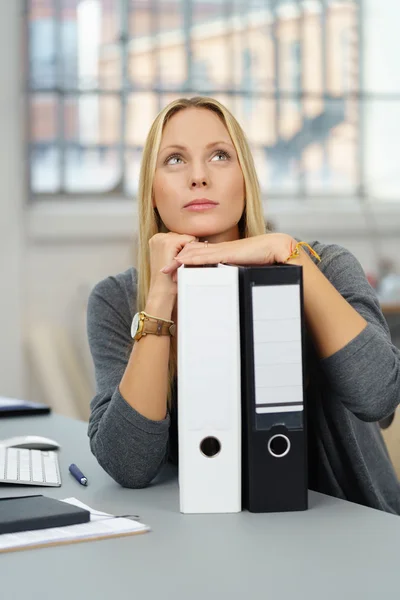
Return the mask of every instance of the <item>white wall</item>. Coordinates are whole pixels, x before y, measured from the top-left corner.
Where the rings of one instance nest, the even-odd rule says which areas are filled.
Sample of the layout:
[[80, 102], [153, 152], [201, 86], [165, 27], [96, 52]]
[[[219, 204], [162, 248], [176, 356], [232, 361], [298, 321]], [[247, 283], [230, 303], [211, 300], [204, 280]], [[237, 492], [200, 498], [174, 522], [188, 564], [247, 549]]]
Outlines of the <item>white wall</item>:
[[[99, 202], [57, 203], [39, 202], [25, 209], [24, 164], [21, 134], [19, 46], [19, 8], [22, 0], [0, 3], [0, 42], [6, 51], [0, 54], [0, 178], [2, 189], [0, 205], [0, 270], [2, 285], [0, 320], [0, 392], [40, 399], [42, 391], [37, 387], [29, 362], [23, 360], [23, 340], [33, 324], [43, 322], [65, 327], [79, 346], [85, 345], [84, 306], [89, 289], [102, 278], [128, 268], [133, 261], [132, 240], [135, 223], [133, 204], [115, 199], [106, 204]], [[293, 203], [275, 202], [271, 198], [266, 209], [280, 229], [303, 239], [341, 243], [355, 253], [367, 271], [377, 271], [376, 249], [378, 245], [383, 255], [395, 257], [400, 270], [400, 257], [398, 251], [400, 224], [400, 204], [389, 203], [375, 209], [377, 221], [378, 241], [371, 242], [370, 222], [353, 198], [330, 205], [307, 202], [301, 207]], [[390, 72], [396, 71], [400, 37], [392, 26], [384, 36], [378, 36], [374, 29], [375, 8], [379, 6], [379, 19], [392, 20], [394, 1], [365, 0], [367, 19], [367, 57], [365, 70], [368, 75], [369, 64], [374, 66], [366, 79], [371, 87], [383, 77], [379, 70], [382, 37], [385, 37], [385, 67], [390, 81]], [[399, 137], [386, 126], [381, 130], [378, 126], [383, 114], [370, 112], [366, 152], [371, 175], [377, 180], [383, 172], [384, 160], [377, 160], [378, 153], [386, 153], [388, 135], [394, 149]], [[397, 158], [390, 157], [392, 170]], [[400, 180], [396, 188], [400, 191]]]
[[25, 201], [24, 188], [24, 167], [22, 129], [21, 124], [24, 114], [21, 80], [21, 42], [19, 31], [21, 20], [21, 2], [1, 2], [0, 11], [0, 182], [1, 187], [0, 206], [0, 275], [1, 279], [0, 292], [0, 394], [22, 394], [24, 390], [22, 337], [23, 323], [22, 303], [26, 298], [26, 287], [22, 270], [24, 251], [24, 228], [23, 209]]

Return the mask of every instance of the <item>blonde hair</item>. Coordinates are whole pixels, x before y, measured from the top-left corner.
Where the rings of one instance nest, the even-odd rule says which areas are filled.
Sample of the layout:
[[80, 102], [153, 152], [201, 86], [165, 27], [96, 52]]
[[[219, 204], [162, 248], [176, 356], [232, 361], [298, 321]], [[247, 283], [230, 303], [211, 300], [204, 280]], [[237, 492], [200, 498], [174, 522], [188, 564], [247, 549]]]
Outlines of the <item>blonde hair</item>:
[[[156, 234], [166, 230], [153, 205], [153, 183], [159, 149], [164, 128], [173, 115], [187, 108], [194, 108], [210, 110], [217, 114], [227, 129], [237, 153], [239, 163], [243, 174], [245, 187], [245, 206], [240, 225], [240, 237], [251, 237], [265, 233], [266, 229], [262, 206], [260, 188], [251, 152], [245, 135], [241, 127], [230, 111], [215, 99], [207, 97], [195, 97], [189, 99], [183, 98], [175, 100], [166, 106], [156, 117], [151, 127], [144, 146], [139, 180], [138, 203], [139, 237], [138, 260], [138, 311], [144, 310], [149, 292], [150, 276], [149, 240]], [[169, 367], [169, 391], [168, 398], [170, 406], [172, 383], [176, 373], [176, 357], [171, 349]]]

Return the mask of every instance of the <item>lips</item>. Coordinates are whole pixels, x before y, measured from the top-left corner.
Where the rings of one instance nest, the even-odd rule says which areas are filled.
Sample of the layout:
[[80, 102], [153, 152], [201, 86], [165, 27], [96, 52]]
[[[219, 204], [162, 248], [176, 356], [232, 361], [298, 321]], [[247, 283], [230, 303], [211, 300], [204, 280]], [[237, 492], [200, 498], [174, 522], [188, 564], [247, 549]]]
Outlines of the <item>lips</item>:
[[184, 204], [184, 208], [189, 208], [202, 210], [201, 209], [213, 208], [219, 204], [207, 198], [202, 198], [200, 199], [195, 199], [185, 205]]

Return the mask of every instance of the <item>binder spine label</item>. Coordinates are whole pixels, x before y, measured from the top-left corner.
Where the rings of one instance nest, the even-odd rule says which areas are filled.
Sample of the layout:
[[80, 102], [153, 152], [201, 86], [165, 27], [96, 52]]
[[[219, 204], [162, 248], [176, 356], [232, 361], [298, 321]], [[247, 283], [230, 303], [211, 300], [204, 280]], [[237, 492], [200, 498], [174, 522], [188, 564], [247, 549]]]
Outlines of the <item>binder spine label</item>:
[[292, 285], [253, 285], [252, 294], [255, 394], [255, 409], [256, 415], [265, 415], [269, 413], [281, 413], [284, 421], [284, 413], [294, 413], [303, 411], [303, 381], [301, 319], [300, 287], [297, 283]]

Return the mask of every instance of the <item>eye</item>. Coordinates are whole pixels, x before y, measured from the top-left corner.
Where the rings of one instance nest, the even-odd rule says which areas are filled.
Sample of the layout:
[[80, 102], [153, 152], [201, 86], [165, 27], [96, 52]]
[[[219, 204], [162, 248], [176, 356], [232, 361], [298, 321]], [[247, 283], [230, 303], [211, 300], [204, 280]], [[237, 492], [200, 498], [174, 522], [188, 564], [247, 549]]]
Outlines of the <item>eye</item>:
[[[177, 154], [169, 156], [165, 161], [165, 164], [168, 165], [172, 165], [181, 164], [176, 161], [182, 161], [182, 159], [180, 155], [175, 155]], [[173, 162], [174, 161], [176, 162]]]
[[[219, 162], [228, 160], [230, 158], [230, 154], [227, 151], [223, 150], [218, 150], [214, 155], [212, 159], [214, 162]], [[216, 161], [213, 159], [218, 158], [218, 160]]]

